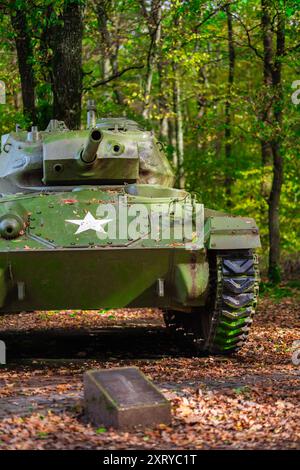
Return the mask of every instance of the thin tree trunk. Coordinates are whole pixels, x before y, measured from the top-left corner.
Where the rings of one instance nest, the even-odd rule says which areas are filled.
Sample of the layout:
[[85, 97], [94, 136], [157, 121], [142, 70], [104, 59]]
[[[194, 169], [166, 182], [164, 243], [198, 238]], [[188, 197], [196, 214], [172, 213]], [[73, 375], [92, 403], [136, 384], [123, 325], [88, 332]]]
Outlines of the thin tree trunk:
[[226, 202], [229, 207], [232, 205], [231, 196], [232, 172], [232, 131], [231, 127], [232, 123], [232, 115], [231, 107], [232, 93], [232, 89], [234, 82], [235, 60], [235, 52], [233, 36], [233, 28], [232, 15], [228, 4], [225, 9], [227, 17], [228, 39], [229, 66], [228, 73], [227, 98], [225, 104], [225, 157], [226, 159], [225, 182]]
[[151, 0], [151, 9], [149, 13], [148, 13], [145, 0], [140, 0], [141, 5], [143, 13], [147, 21], [150, 38], [150, 45], [148, 53], [147, 62], [147, 70], [145, 82], [144, 97], [144, 103], [143, 116], [145, 119], [149, 119], [153, 75], [155, 64], [157, 60], [158, 54], [158, 47], [161, 37], [161, 24], [162, 8], [162, 4], [161, 0]]
[[269, 237], [269, 261], [268, 274], [271, 281], [276, 283], [280, 281], [280, 234], [279, 211], [281, 190], [283, 179], [283, 161], [280, 149], [280, 145], [277, 141], [272, 143], [273, 163], [273, 176], [272, 187], [268, 203], [268, 215]]
[[[49, 83], [53, 86], [52, 64], [51, 49], [51, 42], [52, 22], [55, 15], [53, 4], [49, 4], [42, 7], [41, 12], [44, 18], [44, 24], [40, 34], [39, 49], [40, 60], [39, 61], [39, 70], [43, 77], [43, 82]], [[38, 124], [41, 129], [45, 129], [53, 115], [53, 91], [48, 89], [48, 87], [37, 87], [38, 119]]]
[[[98, 0], [96, 3], [96, 12], [98, 24], [98, 27], [102, 43], [100, 45], [102, 52], [102, 67], [103, 79], [106, 79], [110, 73], [117, 75], [119, 71], [119, 39], [117, 35], [113, 36], [108, 27], [109, 20], [109, 16], [112, 16], [116, 23], [118, 20], [117, 13], [115, 10], [113, 0]], [[112, 87], [117, 102], [120, 106], [124, 105], [124, 97], [122, 92], [114, 81]], [[117, 29], [115, 24], [113, 29]]]
[[[269, 0], [261, 0], [262, 10], [262, 18], [261, 25], [262, 23], [263, 46], [264, 50], [263, 57], [263, 68], [264, 84], [267, 89], [272, 86], [273, 49], [272, 44], [271, 18], [270, 15], [270, 4]], [[264, 139], [261, 142], [261, 147], [262, 163], [264, 166], [272, 164], [272, 149], [270, 144], [271, 143]], [[263, 104], [263, 109], [261, 115], [261, 119], [266, 127], [271, 120], [271, 107], [268, 99], [267, 102]]]
[[[119, 47], [120, 46], [116, 45], [114, 53], [111, 59], [111, 60], [113, 75], [118, 75], [119, 71], [119, 62], [118, 57], [119, 51]], [[124, 106], [124, 98], [123, 94], [121, 90], [115, 82], [113, 84], [113, 90], [115, 94], [117, 102], [120, 106]]]
[[29, 29], [26, 10], [14, 6], [11, 16], [11, 22], [14, 30], [16, 47], [18, 60], [18, 66], [20, 75], [23, 105], [23, 112], [25, 117], [29, 120], [31, 124], [36, 124], [35, 89], [35, 82], [33, 66], [33, 50], [31, 38], [31, 33]]
[[[202, 95], [200, 92], [198, 97], [197, 98], [198, 112], [197, 117], [198, 119], [202, 119], [205, 113], [207, 104], [205, 93], [203, 91]], [[199, 87], [202, 87], [203, 89], [207, 88], [208, 84], [207, 76], [206, 75], [205, 66], [201, 66], [203, 67], [200, 67], [198, 77]]]
[[54, 118], [63, 120], [70, 129], [80, 128], [81, 114], [82, 80], [82, 38], [83, 32], [82, 3], [78, 0], [64, 0], [63, 10], [59, 19], [60, 23], [53, 27], [51, 40], [53, 51], [52, 67], [53, 83], [53, 98], [54, 96], [53, 108]]
[[158, 102], [159, 106], [160, 122], [159, 136], [163, 139], [168, 139], [168, 134], [169, 120], [167, 116], [168, 106], [166, 97], [164, 93], [164, 81], [165, 83], [164, 68], [162, 62], [162, 58], [160, 54], [160, 56], [157, 65], [159, 80], [159, 95]]
[[107, 27], [108, 19], [108, 10], [111, 8], [112, 0], [98, 0], [96, 3], [96, 10], [98, 25], [99, 32], [101, 37], [101, 42], [100, 46], [101, 52], [101, 59], [102, 79], [104, 80], [108, 78], [111, 69], [110, 62], [110, 50], [111, 46], [110, 41], [110, 34]]
[[269, 205], [269, 241], [270, 245], [269, 256], [269, 278], [274, 282], [280, 282], [280, 228], [279, 217], [280, 199], [283, 180], [283, 159], [281, 151], [281, 140], [282, 142], [281, 132], [277, 130], [282, 128], [283, 105], [282, 70], [282, 61], [285, 51], [285, 27], [284, 14], [279, 7], [277, 14], [276, 47], [276, 53], [272, 76], [272, 84], [274, 92], [274, 125], [275, 123], [274, 137], [271, 143], [273, 158], [273, 178], [271, 191], [268, 203]]
[[175, 124], [174, 119], [169, 119], [168, 122], [168, 143], [170, 147], [171, 150], [172, 148], [172, 160], [173, 166], [176, 172], [177, 166], [177, 162], [176, 145], [175, 126]]
[[269, 142], [267, 140], [263, 139], [261, 142], [261, 150], [262, 164], [263, 166], [267, 166], [271, 164], [272, 160], [272, 149]]
[[185, 183], [184, 178], [184, 170], [183, 166], [184, 158], [184, 150], [183, 127], [183, 120], [181, 100], [181, 90], [180, 83], [177, 66], [174, 62], [173, 65], [174, 80], [173, 93], [174, 108], [175, 120], [175, 124], [176, 146], [176, 159], [177, 179], [176, 183], [179, 188], [183, 188]]

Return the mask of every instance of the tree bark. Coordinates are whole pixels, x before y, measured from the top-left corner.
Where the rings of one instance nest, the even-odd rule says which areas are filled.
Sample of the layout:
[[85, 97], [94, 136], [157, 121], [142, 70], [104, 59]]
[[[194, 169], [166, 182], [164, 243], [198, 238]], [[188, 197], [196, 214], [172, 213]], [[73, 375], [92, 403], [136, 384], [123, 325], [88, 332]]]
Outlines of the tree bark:
[[70, 129], [76, 129], [80, 127], [81, 115], [82, 79], [82, 37], [83, 33], [82, 2], [79, 0], [65, 0], [62, 13], [59, 17], [59, 21], [53, 28], [51, 36], [52, 49], [53, 49], [52, 67], [53, 109], [54, 119], [63, 120]]
[[225, 174], [225, 183], [226, 203], [229, 208], [232, 204], [231, 197], [232, 171], [232, 160], [233, 162], [232, 153], [232, 131], [231, 127], [232, 123], [232, 115], [231, 107], [232, 93], [232, 89], [234, 82], [235, 60], [235, 52], [233, 36], [233, 28], [232, 15], [230, 9], [230, 5], [227, 5], [225, 8], [227, 19], [228, 41], [229, 67], [228, 71], [227, 98], [225, 104], [225, 157], [226, 161]]
[[280, 282], [280, 230], [279, 215], [280, 199], [283, 180], [283, 159], [281, 151], [282, 131], [283, 103], [282, 68], [282, 59], [285, 53], [285, 26], [284, 15], [280, 6], [276, 13], [277, 17], [276, 42], [276, 53], [274, 62], [274, 66], [272, 70], [272, 85], [274, 93], [274, 121], [275, 127], [274, 132], [274, 136], [271, 143], [273, 158], [273, 178], [271, 191], [268, 203], [269, 207], [269, 240], [270, 244], [269, 257], [269, 268], [268, 273], [271, 281], [276, 282]]
[[160, 118], [159, 135], [160, 139], [168, 139], [168, 132], [169, 120], [167, 116], [168, 110], [168, 103], [167, 98], [164, 92], [165, 80], [164, 68], [165, 69], [162, 59], [161, 53], [157, 62], [157, 66], [159, 81], [159, 94], [158, 101]]
[[168, 141], [170, 148], [172, 151], [172, 160], [173, 166], [176, 172], [177, 167], [177, 163], [176, 144], [175, 125], [174, 119], [169, 119], [168, 122]]
[[145, 0], [140, 0], [142, 10], [147, 22], [150, 39], [150, 43], [147, 60], [147, 70], [145, 82], [144, 99], [144, 103], [143, 116], [145, 119], [149, 119], [151, 96], [152, 85], [153, 77], [153, 73], [155, 65], [158, 55], [158, 47], [161, 37], [161, 26], [162, 8], [162, 4], [161, 0], [152, 0], [150, 12], [148, 13]]
[[175, 120], [175, 125], [176, 147], [176, 154], [174, 163], [177, 171], [176, 184], [179, 188], [183, 188], [185, 183], [184, 178], [184, 170], [183, 166], [184, 158], [184, 150], [183, 127], [183, 121], [181, 99], [181, 90], [180, 83], [177, 66], [174, 62], [173, 64], [174, 81], [173, 84], [173, 97]]
[[[273, 41], [271, 28], [270, 5], [269, 0], [261, 0], [262, 12], [262, 16], [261, 20], [263, 41], [263, 68], [264, 84], [267, 89], [272, 86], [272, 73], [273, 51], [273, 47], [272, 43]], [[272, 149], [270, 143], [264, 138], [261, 142], [261, 148], [262, 162], [263, 166], [270, 165], [272, 164]], [[267, 99], [267, 102], [263, 103], [263, 107], [261, 115], [261, 119], [267, 127], [271, 121], [271, 108]]]
[[[279, 214], [281, 190], [283, 181], [283, 160], [281, 151], [282, 133], [283, 99], [282, 76], [282, 59], [285, 53], [285, 33], [284, 14], [280, 5], [274, 10], [274, 6], [272, 0], [261, 0], [262, 28], [263, 45], [264, 49], [263, 58], [263, 79], [267, 92], [268, 102], [265, 103], [265, 108], [262, 113], [262, 118], [266, 126], [272, 124], [272, 137], [268, 140], [262, 140], [262, 158], [263, 164], [268, 164], [270, 156], [272, 156], [272, 184], [268, 202], [269, 255], [268, 275], [270, 280], [275, 283], [280, 281], [280, 225]], [[275, 31], [276, 41], [276, 47], [274, 50], [273, 39], [273, 31]]]
[[271, 282], [278, 283], [280, 280], [280, 234], [279, 211], [281, 191], [283, 179], [283, 161], [279, 142], [272, 142], [273, 166], [273, 176], [272, 187], [268, 203], [268, 214], [269, 236], [269, 260], [268, 275]]
[[110, 55], [111, 41], [110, 34], [108, 30], [108, 12], [112, 5], [112, 0], [98, 0], [96, 4], [96, 8], [98, 27], [101, 39], [100, 50], [101, 48], [101, 58], [102, 78], [103, 80], [107, 79], [111, 71], [110, 60]]
[[[98, 29], [100, 34], [101, 40], [100, 46], [102, 51], [102, 75], [104, 80], [108, 78], [109, 74], [118, 75], [119, 71], [119, 62], [118, 58], [119, 54], [119, 38], [117, 32], [114, 37], [107, 26], [110, 20], [109, 16], [113, 15], [114, 22], [118, 23], [118, 17], [116, 12], [115, 12], [113, 0], [98, 0], [96, 3], [96, 12], [98, 24]], [[122, 92], [116, 83], [113, 83], [113, 91], [115, 95], [117, 103], [122, 106], [124, 103], [124, 98]], [[119, 29], [115, 27], [114, 29]]]
[[18, 66], [20, 75], [24, 116], [26, 117], [31, 124], [36, 124], [35, 88], [35, 82], [33, 66], [33, 50], [31, 38], [31, 34], [29, 29], [26, 10], [25, 10], [14, 5], [11, 14], [11, 23], [14, 31], [18, 62]]

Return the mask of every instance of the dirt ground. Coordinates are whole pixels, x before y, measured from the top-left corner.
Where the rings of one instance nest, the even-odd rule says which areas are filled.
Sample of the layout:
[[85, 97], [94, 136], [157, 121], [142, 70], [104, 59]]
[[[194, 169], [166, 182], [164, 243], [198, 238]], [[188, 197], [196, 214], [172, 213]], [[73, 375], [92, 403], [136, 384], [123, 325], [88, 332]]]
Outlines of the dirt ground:
[[[178, 349], [167, 336], [159, 310], [131, 310], [88, 312], [69, 311], [13, 315], [0, 318], [0, 338], [6, 342], [8, 349], [8, 366], [0, 366], [0, 449], [295, 449], [300, 449], [300, 430], [299, 389], [300, 367], [292, 364], [292, 343], [300, 338], [300, 316], [299, 299], [287, 298], [276, 301], [266, 297], [260, 301], [258, 312], [246, 347], [234, 357], [194, 357], [186, 351]], [[137, 429], [131, 432], [118, 432], [102, 427], [97, 430], [85, 422], [82, 406], [82, 378], [84, 371], [93, 368], [105, 368], [129, 365], [136, 365], [153, 380], [172, 403], [173, 420], [170, 426], [161, 425], [151, 429]]]

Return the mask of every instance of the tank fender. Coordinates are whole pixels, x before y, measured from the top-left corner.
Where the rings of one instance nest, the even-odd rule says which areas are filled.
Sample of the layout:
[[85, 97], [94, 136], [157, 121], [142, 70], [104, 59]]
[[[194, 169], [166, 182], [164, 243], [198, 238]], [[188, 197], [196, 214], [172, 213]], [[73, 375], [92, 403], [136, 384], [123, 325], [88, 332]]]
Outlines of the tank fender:
[[208, 286], [209, 276], [209, 268], [208, 263], [205, 261], [201, 263], [190, 262], [192, 263], [180, 263], [175, 266], [175, 279], [174, 277], [176, 292], [176, 297], [179, 302], [184, 305], [193, 305], [197, 299], [201, 298], [205, 292]]
[[243, 217], [219, 216], [211, 216], [206, 219], [204, 228], [205, 236], [205, 244], [208, 249], [216, 250], [231, 249], [244, 249], [259, 248], [261, 245], [260, 240], [259, 231], [254, 219]]

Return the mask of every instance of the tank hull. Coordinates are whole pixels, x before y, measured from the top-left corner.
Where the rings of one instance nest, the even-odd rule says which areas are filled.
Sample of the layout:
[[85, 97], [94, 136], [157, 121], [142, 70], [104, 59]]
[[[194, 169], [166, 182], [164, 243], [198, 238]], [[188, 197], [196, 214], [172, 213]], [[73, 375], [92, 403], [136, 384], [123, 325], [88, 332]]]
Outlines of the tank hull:
[[[13, 195], [0, 199], [0, 229], [2, 236], [0, 240], [0, 313], [38, 310], [120, 308], [125, 307], [157, 307], [187, 311], [205, 304], [208, 295], [209, 275], [208, 252], [214, 250], [235, 248], [244, 249], [259, 246], [257, 229], [252, 219], [226, 217], [222, 214], [205, 212], [203, 205], [196, 204], [200, 222], [194, 243], [175, 239], [174, 230], [169, 237], [153, 238], [152, 230], [158, 219], [153, 218], [164, 206], [172, 216], [168, 219], [172, 226], [183, 218], [180, 210], [177, 219], [174, 215], [174, 207], [194, 208], [192, 200], [187, 205], [187, 195], [185, 191], [155, 186], [132, 185], [123, 187], [87, 188], [75, 191]], [[146, 210], [146, 217], [151, 222], [144, 234], [130, 232], [130, 224], [136, 220], [129, 212], [135, 208]], [[118, 224], [124, 217], [128, 225], [123, 235]]]
[[193, 253], [183, 250], [166, 249], [116, 248], [105, 249], [88, 248], [79, 250], [65, 249], [13, 252], [0, 255], [0, 262], [2, 273], [2, 305], [0, 312], [4, 313], [36, 310], [71, 309], [89, 309], [135, 307], [174, 307], [179, 306], [183, 308], [195, 304], [200, 305], [204, 303], [205, 285], [202, 294], [197, 295], [197, 299], [186, 299], [186, 305], [180, 305], [180, 287], [176, 278], [176, 266], [184, 265], [190, 268], [192, 281], [193, 268], [197, 264], [205, 266], [205, 252]]

